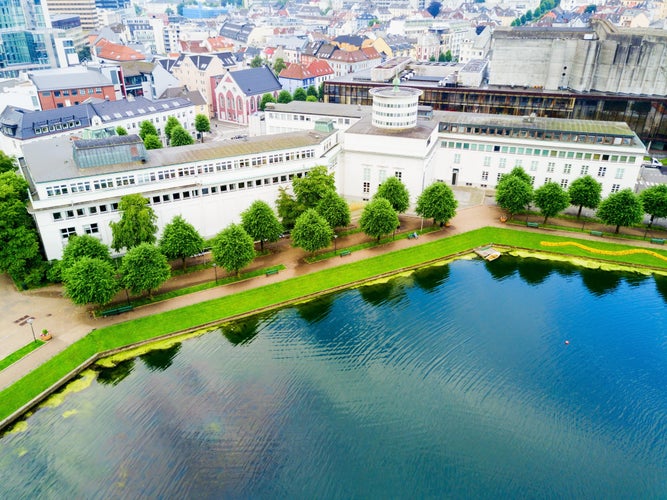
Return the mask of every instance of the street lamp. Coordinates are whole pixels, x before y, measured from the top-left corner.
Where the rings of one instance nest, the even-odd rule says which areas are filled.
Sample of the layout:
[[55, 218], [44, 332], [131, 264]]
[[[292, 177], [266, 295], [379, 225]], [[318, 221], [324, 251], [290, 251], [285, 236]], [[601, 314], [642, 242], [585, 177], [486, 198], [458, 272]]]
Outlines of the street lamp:
[[337, 244], [336, 246], [338, 235], [336, 234], [333, 235], [334, 247], [334, 252], [335, 256], [337, 252]]
[[212, 266], [214, 269], [215, 277], [215, 281], [216, 285], [218, 284], [217, 269], [217, 264], [215, 263], [213, 263]]
[[30, 325], [34, 342], [36, 342], [36, 339], [33, 324], [34, 319], [33, 318], [29, 318], [25, 321]]

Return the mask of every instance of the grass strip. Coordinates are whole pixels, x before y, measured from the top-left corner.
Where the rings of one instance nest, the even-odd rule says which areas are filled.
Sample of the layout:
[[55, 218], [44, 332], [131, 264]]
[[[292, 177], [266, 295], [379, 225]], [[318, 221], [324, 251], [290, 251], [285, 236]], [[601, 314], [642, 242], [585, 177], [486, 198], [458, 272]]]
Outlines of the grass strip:
[[38, 348], [46, 342], [40, 340], [36, 340], [19, 349], [8, 356], [0, 360], [0, 371], [6, 368], [12, 364]]
[[[278, 307], [287, 303], [415, 266], [424, 265], [490, 243], [503, 246], [516, 247], [623, 264], [644, 266], [667, 273], [667, 262], [645, 254], [613, 255], [593, 255], [581, 248], [569, 246], [557, 247], [545, 247], [542, 242], [561, 242], [572, 241], [572, 237], [556, 236], [534, 231], [519, 231], [503, 228], [486, 227], [446, 238], [335, 267], [269, 284], [253, 289], [174, 310], [113, 325], [93, 331], [0, 393], [0, 420], [4, 419], [97, 353], [152, 339], [171, 333], [218, 321], [223, 322], [226, 318], [272, 307]], [[586, 245], [603, 250], [616, 251], [637, 248], [610, 242], [585, 240]], [[667, 251], [656, 251], [667, 257]]]

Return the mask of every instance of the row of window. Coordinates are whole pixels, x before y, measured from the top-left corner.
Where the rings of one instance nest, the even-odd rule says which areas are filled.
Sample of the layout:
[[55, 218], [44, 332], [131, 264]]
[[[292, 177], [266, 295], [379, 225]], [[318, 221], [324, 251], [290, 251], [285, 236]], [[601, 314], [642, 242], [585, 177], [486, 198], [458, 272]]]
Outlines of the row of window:
[[[268, 112], [269, 118], [274, 119], [280, 119], [296, 121], [310, 121], [312, 120], [311, 116], [307, 115], [302, 115], [291, 113]], [[350, 118], [330, 117], [334, 121], [341, 125], [350, 125]]]
[[70, 128], [77, 128], [81, 126], [80, 120], [69, 120], [69, 121], [58, 123], [46, 125], [37, 125], [33, 128], [36, 135], [40, 135], [45, 133], [63, 130], [66, 130]]
[[473, 143], [449, 141], [442, 141], [441, 146], [445, 148], [487, 152], [494, 152], [543, 157], [589, 160], [598, 161], [606, 161], [626, 163], [636, 163], [637, 156], [623, 155], [615, 155], [600, 153], [588, 153], [571, 151], [547, 149], [519, 147], [513, 146], [504, 146], [480, 143]]
[[[581, 165], [579, 172], [579, 176], [583, 176], [591, 174], [589, 165]], [[597, 170], [597, 177], [601, 178], [606, 176], [607, 170], [607, 166], [599, 166]], [[615, 172], [615, 179], [623, 179], [626, 168], [618, 167]], [[563, 165], [562, 173], [568, 175], [572, 173], [572, 164], [567, 163]], [[538, 171], [539, 162], [533, 159], [530, 164], [529, 171]], [[554, 173], [556, 166], [555, 162], [548, 162], [546, 171], [549, 173]], [[498, 168], [505, 168], [507, 165], [506, 158], [500, 158], [498, 164]], [[523, 167], [523, 162], [520, 158], [514, 160], [514, 167]], [[461, 158], [459, 154], [454, 154], [454, 164], [461, 164]], [[491, 157], [485, 157], [483, 165], [487, 167], [491, 166]]]
[[[481, 171], [481, 187], [488, 187], [489, 171]], [[560, 187], [565, 190], [569, 187], [569, 179], [563, 178], [560, 181]], [[620, 184], [612, 184], [611, 193], [617, 193], [620, 189]], [[554, 180], [550, 177], [545, 177], [544, 184], [551, 182]], [[499, 181], [503, 173], [498, 173], [496, 177], [496, 185]], [[530, 176], [531, 180], [531, 185], [535, 186], [535, 176]], [[467, 185], [471, 185], [471, 183], [467, 183]]]
[[47, 197], [66, 195], [72, 193], [101, 190], [124, 186], [149, 183], [184, 177], [214, 173], [226, 170], [246, 168], [312, 158], [316, 155], [312, 148], [296, 151], [263, 155], [245, 158], [239, 158], [232, 160], [221, 160], [216, 162], [194, 166], [187, 166], [142, 173], [124, 175], [113, 178], [103, 178], [90, 181], [80, 181], [67, 184], [50, 185], [46, 189]]
[[612, 135], [579, 133], [572, 131], [554, 131], [534, 129], [529, 129], [517, 127], [502, 127], [471, 125], [466, 125], [455, 123], [440, 122], [439, 127], [439, 132], [461, 133], [479, 135], [488, 135], [503, 136], [521, 138], [532, 138], [540, 140], [547, 140], [593, 144], [626, 145], [632, 144], [633, 136], [616, 136]]
[[[53, 91], [53, 97], [65, 97], [81, 95], [82, 96], [86, 95], [86, 93], [89, 95], [102, 93], [102, 88], [96, 87], [97, 88], [78, 89], [56, 90]], [[50, 97], [52, 92], [48, 91], [43, 91], [42, 94], [43, 97]]]
[[83, 207], [69, 209], [64, 211], [54, 212], [52, 215], [54, 221], [60, 221], [66, 219], [72, 219], [76, 217], [82, 217], [90, 215], [94, 215], [117, 211], [119, 203], [115, 202], [108, 205], [106, 204]]

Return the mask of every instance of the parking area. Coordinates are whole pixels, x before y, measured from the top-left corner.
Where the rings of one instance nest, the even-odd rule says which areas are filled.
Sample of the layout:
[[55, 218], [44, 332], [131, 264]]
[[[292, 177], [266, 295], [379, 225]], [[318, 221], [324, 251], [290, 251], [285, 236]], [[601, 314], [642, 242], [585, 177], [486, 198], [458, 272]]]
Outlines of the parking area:
[[638, 193], [650, 187], [660, 184], [667, 184], [667, 167], [656, 167], [642, 166], [640, 172], [639, 178], [634, 192]]

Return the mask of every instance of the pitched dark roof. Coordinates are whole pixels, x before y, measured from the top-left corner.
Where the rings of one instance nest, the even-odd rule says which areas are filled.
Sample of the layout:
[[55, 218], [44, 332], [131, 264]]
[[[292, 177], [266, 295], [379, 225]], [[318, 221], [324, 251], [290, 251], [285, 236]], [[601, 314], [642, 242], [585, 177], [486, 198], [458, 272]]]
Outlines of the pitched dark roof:
[[273, 72], [268, 67], [264, 66], [259, 68], [252, 68], [244, 70], [234, 71], [229, 73], [241, 90], [247, 95], [256, 95], [281, 90], [282, 86]]
[[8, 105], [0, 116], [0, 126], [5, 136], [22, 140], [31, 139], [38, 136], [46, 136], [67, 130], [80, 129], [91, 125], [91, 117], [95, 114], [89, 104], [84, 104], [77, 106], [73, 106], [42, 111], [29, 110]]

